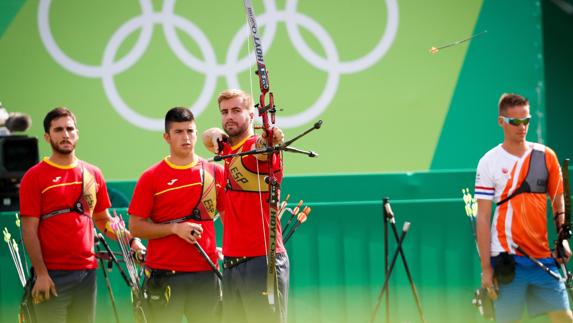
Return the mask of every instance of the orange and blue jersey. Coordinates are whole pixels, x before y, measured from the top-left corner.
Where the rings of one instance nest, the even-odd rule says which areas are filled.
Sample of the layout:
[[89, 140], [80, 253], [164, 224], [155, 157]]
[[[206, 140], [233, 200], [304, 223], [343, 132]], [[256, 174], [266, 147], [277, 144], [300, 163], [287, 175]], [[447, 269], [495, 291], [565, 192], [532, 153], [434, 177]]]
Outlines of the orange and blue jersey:
[[[476, 199], [489, 200], [497, 204], [495, 210], [491, 230], [491, 255], [494, 256], [502, 252], [517, 254], [511, 245], [516, 244], [525, 250], [532, 256], [538, 258], [546, 258], [551, 256], [547, 234], [547, 194], [552, 202], [563, 192], [563, 188], [560, 165], [554, 152], [549, 148], [540, 144], [528, 143], [529, 149], [523, 156], [517, 157], [507, 152], [499, 145], [487, 152], [480, 160], [476, 174], [475, 195]], [[546, 192], [539, 193], [526, 192], [512, 196], [522, 185], [530, 173], [531, 159], [534, 151], [541, 152], [545, 159], [545, 167], [547, 173], [546, 184]]]

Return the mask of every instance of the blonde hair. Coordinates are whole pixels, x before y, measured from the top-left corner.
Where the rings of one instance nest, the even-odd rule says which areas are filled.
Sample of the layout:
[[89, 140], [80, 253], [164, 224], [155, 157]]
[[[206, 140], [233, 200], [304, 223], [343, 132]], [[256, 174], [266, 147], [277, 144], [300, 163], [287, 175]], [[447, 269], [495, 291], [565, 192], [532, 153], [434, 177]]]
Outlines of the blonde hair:
[[241, 98], [245, 107], [249, 110], [253, 110], [254, 106], [253, 105], [253, 100], [251, 96], [249, 94], [242, 90], [238, 89], [229, 89], [222, 91], [218, 96], [217, 100], [220, 107], [221, 102], [225, 100], [233, 99], [233, 98], [237, 97]]

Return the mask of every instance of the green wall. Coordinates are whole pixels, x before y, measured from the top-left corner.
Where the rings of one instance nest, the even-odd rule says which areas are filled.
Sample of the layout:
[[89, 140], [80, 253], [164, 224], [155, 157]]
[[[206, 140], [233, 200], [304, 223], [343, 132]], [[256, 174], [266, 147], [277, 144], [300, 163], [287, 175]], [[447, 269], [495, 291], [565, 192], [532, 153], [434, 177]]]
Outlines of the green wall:
[[503, 139], [502, 131], [497, 124], [497, 104], [502, 93], [519, 93], [529, 98], [533, 117], [527, 139], [531, 141], [544, 142], [547, 122], [545, 118], [545, 93], [540, 1], [507, 1], [485, 1], [475, 28], [474, 33], [487, 30], [486, 34], [471, 43], [462, 68], [431, 167], [437, 169], [475, 168], [480, 157]]
[[[278, 116], [288, 138], [308, 127], [319, 118], [324, 120], [324, 128], [300, 141], [300, 146], [320, 152], [320, 161], [312, 162], [300, 156], [286, 156], [289, 174], [388, 172], [475, 167], [477, 158], [500, 139], [501, 135], [495, 121], [495, 106], [500, 93], [507, 91], [518, 91], [532, 98], [534, 115], [543, 116], [545, 111], [539, 1], [428, 0], [423, 2], [362, 0], [336, 3], [320, 1], [253, 1], [268, 39], [266, 59], [277, 105], [284, 109]], [[252, 76], [243, 29], [245, 21], [241, 2], [176, 2], [172, 9], [163, 9], [163, 1], [140, 1], [149, 6], [142, 10], [137, 2], [52, 0], [8, 1], [11, 10], [1, 11], [0, 68], [6, 77], [0, 78], [0, 99], [9, 110], [31, 113], [34, 123], [29, 135], [42, 136], [41, 121], [47, 110], [58, 105], [70, 106], [78, 116], [81, 137], [78, 149], [79, 156], [99, 166], [108, 179], [133, 179], [168, 152], [159, 132], [162, 117], [168, 108], [178, 105], [189, 106], [197, 113], [199, 131], [220, 124], [214, 97], [217, 92], [229, 86], [240, 86], [250, 91]], [[432, 55], [428, 51], [429, 47], [447, 44], [485, 30], [487, 34]], [[537, 117], [532, 126], [530, 140], [545, 140], [545, 120]], [[506, 17], [507, 11], [522, 18], [518, 24]], [[49, 153], [47, 145], [41, 144], [41, 156]], [[460, 146], [470, 148], [463, 154], [456, 153]], [[198, 153], [207, 155], [199, 144]]]
[[[300, 141], [300, 146], [320, 152], [320, 162], [312, 162], [300, 156], [286, 156], [289, 174], [354, 173], [473, 168], [482, 154], [501, 140], [501, 132], [495, 121], [497, 101], [502, 92], [518, 92], [530, 98], [533, 118], [528, 140], [554, 144], [558, 155], [570, 155], [572, 150], [565, 129], [572, 116], [565, 102], [571, 80], [564, 71], [570, 70], [571, 18], [549, 1], [490, 0], [480, 1], [430, 0], [423, 3], [361, 0], [353, 2], [339, 2], [325, 11], [322, 1], [296, 3], [292, 1], [253, 2], [264, 31], [269, 34], [266, 59], [277, 104], [285, 110], [278, 114], [288, 138], [320, 119], [324, 119], [324, 128]], [[29, 135], [42, 136], [41, 121], [47, 110], [58, 105], [70, 106], [78, 115], [81, 138], [78, 150], [81, 157], [101, 167], [108, 179], [133, 179], [168, 152], [157, 130], [167, 109], [176, 105], [189, 106], [197, 113], [199, 131], [219, 124], [215, 100], [216, 93], [229, 86], [239, 86], [249, 90], [257, 85], [248, 67], [246, 35], [240, 32], [244, 22], [242, 3], [207, 3], [177, 2], [172, 10], [163, 9], [163, 1], [149, 1], [148, 16], [142, 16], [143, 9], [134, 2], [105, 2], [85, 3], [69, 0], [5, 0], [0, 11], [0, 68], [6, 77], [0, 78], [0, 99], [9, 110], [30, 113], [35, 121]], [[487, 30], [475, 40], [444, 49], [434, 56], [428, 53], [429, 47], [444, 45]], [[179, 46], [164, 35], [167, 22], [175, 23]], [[151, 30], [143, 51], [137, 52], [138, 40], [148, 35], [138, 27], [147, 24]], [[109, 60], [126, 64], [107, 63], [105, 53], [112, 55], [117, 44], [117, 53]], [[49, 146], [41, 144], [41, 155], [48, 155]], [[198, 153], [208, 155], [201, 144], [197, 146]], [[111, 74], [109, 80], [100, 74]], [[125, 109], [133, 111], [130, 118]], [[516, 24], [513, 17], [522, 18]]]
[[547, 121], [550, 126], [547, 130], [547, 142], [563, 157], [573, 158], [573, 146], [571, 124], [573, 120], [573, 111], [571, 101], [571, 91], [573, 87], [573, 32], [573, 14], [568, 14], [555, 5], [554, 1], [543, 1], [543, 26], [545, 69], [547, 114]]

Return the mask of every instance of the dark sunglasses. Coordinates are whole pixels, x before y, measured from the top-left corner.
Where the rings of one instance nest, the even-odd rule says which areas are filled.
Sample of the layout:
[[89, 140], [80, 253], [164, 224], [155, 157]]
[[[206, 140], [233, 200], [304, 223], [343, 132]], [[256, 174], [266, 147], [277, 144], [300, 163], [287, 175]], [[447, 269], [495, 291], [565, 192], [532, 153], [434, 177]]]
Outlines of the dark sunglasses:
[[518, 126], [522, 124], [524, 125], [528, 125], [530, 121], [531, 117], [532, 116], [530, 116], [523, 118], [514, 118], [506, 117], [502, 116], [504, 123], [509, 124], [516, 126]]

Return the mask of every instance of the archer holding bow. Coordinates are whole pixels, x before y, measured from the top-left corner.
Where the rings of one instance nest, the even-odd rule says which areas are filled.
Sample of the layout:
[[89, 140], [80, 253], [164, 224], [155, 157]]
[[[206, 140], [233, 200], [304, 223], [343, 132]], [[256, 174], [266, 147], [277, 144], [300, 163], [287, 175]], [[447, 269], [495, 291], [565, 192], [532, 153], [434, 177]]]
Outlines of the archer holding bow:
[[[223, 240], [224, 268], [223, 277], [223, 316], [226, 322], [286, 322], [289, 276], [289, 260], [283, 244], [280, 225], [275, 224], [276, 232], [274, 236], [276, 249], [276, 295], [275, 304], [269, 304], [267, 280], [268, 260], [267, 253], [273, 237], [269, 203], [269, 186], [267, 182], [271, 170], [279, 185], [282, 178], [282, 163], [280, 158], [274, 158], [271, 154], [264, 153], [225, 158], [225, 213], [223, 218]], [[218, 103], [221, 116], [223, 129], [213, 128], [206, 130], [203, 135], [204, 145], [213, 153], [227, 155], [255, 150], [263, 150], [269, 143], [265, 135], [261, 136], [254, 134], [253, 121], [255, 114], [252, 96], [241, 90], [230, 89], [222, 92], [218, 97]], [[282, 144], [284, 135], [280, 129], [273, 127], [271, 131], [274, 145]], [[269, 157], [273, 159], [272, 168], [268, 161]]]
[[[496, 298], [494, 287], [496, 281], [499, 286], [497, 298], [494, 302], [496, 322], [510, 322], [519, 321], [526, 305], [530, 316], [547, 314], [552, 322], [573, 322], [573, 316], [570, 310], [566, 287], [557, 274], [556, 260], [561, 263], [567, 262], [572, 255], [566, 238], [558, 242], [556, 254], [552, 254], [547, 238], [547, 217], [546, 212], [547, 196], [549, 196], [553, 212], [554, 223], [558, 233], [563, 230], [565, 210], [560, 166], [554, 151], [543, 145], [526, 141], [529, 124], [531, 119], [529, 101], [518, 94], [503, 94], [499, 102], [498, 123], [503, 130], [504, 136], [503, 143], [488, 151], [480, 160], [477, 168], [475, 192], [478, 207], [477, 212], [477, 238], [482, 270], [482, 286], [490, 292], [492, 300]], [[491, 210], [495, 202], [495, 213], [490, 227]]]

